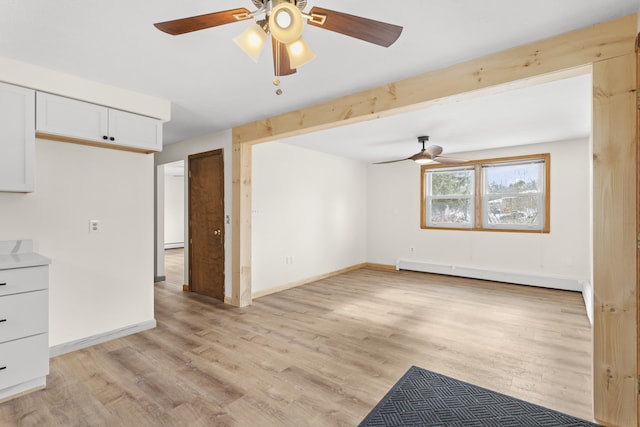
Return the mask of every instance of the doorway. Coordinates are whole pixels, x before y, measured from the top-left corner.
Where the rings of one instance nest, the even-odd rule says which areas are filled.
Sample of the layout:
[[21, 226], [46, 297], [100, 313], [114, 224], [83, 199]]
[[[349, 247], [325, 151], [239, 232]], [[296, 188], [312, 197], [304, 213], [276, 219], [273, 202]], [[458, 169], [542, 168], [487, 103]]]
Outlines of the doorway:
[[225, 291], [224, 286], [224, 187], [224, 170], [223, 149], [201, 153], [188, 156], [188, 183], [189, 279], [188, 287], [190, 291], [215, 298], [224, 302]]
[[185, 160], [179, 160], [164, 165], [164, 225], [163, 229], [165, 278], [166, 283], [182, 288], [185, 282], [184, 273], [185, 215], [185, 182], [184, 178], [185, 172]]

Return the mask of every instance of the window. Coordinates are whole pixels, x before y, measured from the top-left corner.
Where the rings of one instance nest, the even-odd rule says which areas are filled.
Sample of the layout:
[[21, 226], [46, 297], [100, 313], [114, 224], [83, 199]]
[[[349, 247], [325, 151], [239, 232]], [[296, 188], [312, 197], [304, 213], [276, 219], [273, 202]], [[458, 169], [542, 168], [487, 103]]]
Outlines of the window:
[[422, 190], [421, 217], [422, 228], [439, 228], [481, 230], [539, 232], [549, 232], [549, 172], [550, 154], [473, 161], [454, 167], [439, 164], [425, 165], [421, 166]]
[[471, 228], [474, 223], [474, 168], [448, 168], [444, 170], [435, 170], [425, 174], [427, 190], [426, 195], [426, 222], [429, 226], [440, 227], [458, 227]]

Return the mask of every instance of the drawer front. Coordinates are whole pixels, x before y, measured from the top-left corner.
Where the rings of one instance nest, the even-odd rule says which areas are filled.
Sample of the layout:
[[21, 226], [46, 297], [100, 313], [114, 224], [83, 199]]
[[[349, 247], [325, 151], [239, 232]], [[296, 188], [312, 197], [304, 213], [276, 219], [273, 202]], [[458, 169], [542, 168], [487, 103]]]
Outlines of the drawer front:
[[42, 333], [47, 332], [48, 328], [48, 290], [37, 291], [17, 294], [0, 297], [0, 343]]
[[47, 375], [49, 372], [49, 363], [48, 334], [42, 334], [31, 337], [7, 342], [0, 344], [0, 390], [31, 380]]
[[40, 266], [36, 267], [20, 268], [14, 269], [0, 270], [0, 296], [8, 295], [36, 290], [45, 289], [48, 287], [48, 266]]

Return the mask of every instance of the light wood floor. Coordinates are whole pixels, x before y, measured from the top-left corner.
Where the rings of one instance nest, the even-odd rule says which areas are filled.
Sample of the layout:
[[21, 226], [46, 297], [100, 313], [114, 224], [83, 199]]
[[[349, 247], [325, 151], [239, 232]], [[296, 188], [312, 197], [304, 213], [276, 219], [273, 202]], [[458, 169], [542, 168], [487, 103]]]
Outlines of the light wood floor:
[[47, 389], [0, 404], [0, 426], [356, 426], [412, 364], [583, 418], [591, 419], [591, 333], [580, 294], [409, 272], [382, 272], [363, 269], [257, 299], [250, 308], [234, 308], [195, 294], [185, 293], [169, 279], [155, 286], [156, 329], [53, 358]]

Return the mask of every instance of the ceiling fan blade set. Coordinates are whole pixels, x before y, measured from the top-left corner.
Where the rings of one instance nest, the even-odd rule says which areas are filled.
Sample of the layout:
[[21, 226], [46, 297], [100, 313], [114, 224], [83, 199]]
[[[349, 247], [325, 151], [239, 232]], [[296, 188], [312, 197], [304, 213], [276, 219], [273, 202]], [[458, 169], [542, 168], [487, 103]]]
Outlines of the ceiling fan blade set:
[[432, 145], [425, 148], [424, 143], [429, 140], [429, 136], [419, 136], [417, 138], [422, 147], [421, 151], [405, 159], [394, 160], [372, 163], [375, 164], [382, 164], [393, 163], [401, 161], [410, 160], [422, 165], [431, 163], [450, 164], [459, 164], [469, 162], [465, 159], [456, 158], [445, 156], [439, 156], [443, 151], [442, 147], [438, 145]]
[[323, 24], [313, 19], [308, 21], [309, 25], [322, 28], [371, 43], [384, 47], [388, 47], [394, 43], [399, 37], [403, 29], [403, 27], [378, 21], [331, 10], [318, 7], [313, 7], [310, 12], [311, 15], [318, 15], [326, 17]]
[[427, 153], [433, 158], [441, 154], [443, 150], [444, 149], [440, 146], [436, 145], [431, 145], [425, 149], [426, 154]]
[[189, 17], [154, 24], [155, 27], [164, 32], [173, 35], [179, 35], [191, 32], [214, 27], [252, 18], [248, 9], [244, 8], [238, 8], [230, 10]]
[[[301, 35], [304, 19], [310, 25], [332, 31], [384, 47], [388, 47], [396, 41], [402, 32], [402, 27], [370, 19], [317, 7], [313, 7], [309, 13], [301, 12], [306, 6], [306, 0], [251, 0], [259, 10], [251, 12], [245, 8], [240, 8], [174, 20], [153, 24], [160, 30], [173, 36], [250, 19], [256, 19], [254, 26], [260, 31], [252, 35], [249, 30], [233, 40], [253, 59], [257, 60], [265, 40], [265, 34], [271, 33], [275, 77], [294, 74], [297, 68], [314, 58], [315, 54], [309, 49]], [[262, 20], [257, 20], [257, 15], [266, 15]], [[279, 80], [275, 79], [274, 84], [279, 84]]]
[[440, 156], [436, 156], [433, 160], [438, 163], [443, 164], [459, 164], [468, 162], [468, 160], [464, 159], [450, 157]]
[[409, 160], [413, 160], [410, 158], [404, 158], [406, 159], [401, 159], [385, 161], [373, 163], [374, 164], [386, 164], [399, 162]]
[[281, 43], [274, 37], [272, 37], [273, 65], [274, 63], [274, 75], [279, 77], [289, 75], [296, 73], [296, 69], [291, 68], [289, 55], [285, 44]]

